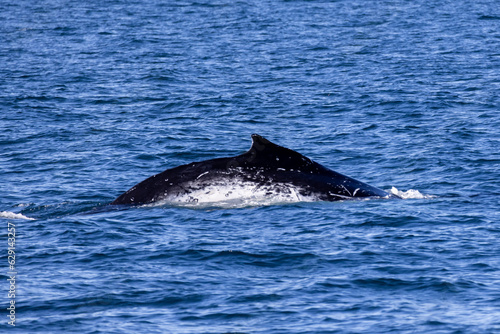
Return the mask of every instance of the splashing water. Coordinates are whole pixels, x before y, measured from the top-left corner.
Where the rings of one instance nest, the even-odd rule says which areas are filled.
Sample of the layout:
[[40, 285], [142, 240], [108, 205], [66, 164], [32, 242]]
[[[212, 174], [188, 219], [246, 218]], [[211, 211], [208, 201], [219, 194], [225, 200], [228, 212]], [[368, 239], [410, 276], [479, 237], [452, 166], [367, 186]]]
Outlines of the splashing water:
[[7, 211], [1, 211], [0, 214], [0, 218], [15, 219], [21, 219], [30, 220], [34, 220], [34, 218], [32, 218], [25, 216], [22, 214], [15, 213]]
[[423, 194], [417, 190], [411, 189], [410, 189], [406, 191], [399, 190], [395, 187], [392, 187], [390, 191], [390, 193], [391, 193], [400, 197], [403, 199], [429, 199], [434, 198], [437, 196]]

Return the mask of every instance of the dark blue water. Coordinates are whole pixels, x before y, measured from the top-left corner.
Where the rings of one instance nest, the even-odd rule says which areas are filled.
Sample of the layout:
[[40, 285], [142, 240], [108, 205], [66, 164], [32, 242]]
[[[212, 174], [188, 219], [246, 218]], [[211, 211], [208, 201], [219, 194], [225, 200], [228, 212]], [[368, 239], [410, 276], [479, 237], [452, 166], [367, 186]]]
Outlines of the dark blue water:
[[[53, 333], [500, 333], [500, 7], [496, 1], [281, 1], [275, 0], [249, 1], [20, 1], [0, 3], [0, 196], [2, 332]], [[295, 150], [332, 169], [381, 188], [395, 188], [408, 199], [302, 203], [226, 208], [188, 208], [163, 205], [110, 210], [105, 205], [136, 183], [167, 168], [194, 161], [243, 153], [250, 147], [250, 133], [258, 133], [279, 144]], [[7, 324], [8, 289], [7, 223], [16, 224], [16, 327]]]

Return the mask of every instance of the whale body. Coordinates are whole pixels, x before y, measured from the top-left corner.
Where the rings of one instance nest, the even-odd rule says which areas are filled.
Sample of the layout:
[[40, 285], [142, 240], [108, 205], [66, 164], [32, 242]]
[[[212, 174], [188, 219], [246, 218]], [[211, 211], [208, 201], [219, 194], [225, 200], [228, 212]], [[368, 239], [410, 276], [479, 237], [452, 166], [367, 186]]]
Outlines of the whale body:
[[227, 200], [244, 198], [263, 199], [273, 199], [277, 202], [322, 201], [332, 201], [367, 198], [396, 198], [398, 197], [378, 188], [333, 171], [292, 150], [275, 144], [257, 134], [252, 134], [252, 147], [246, 153], [233, 157], [220, 158], [187, 164], [172, 168], [152, 176], [137, 184], [110, 203], [114, 205], [137, 205], [165, 201], [169, 203], [210, 203]]

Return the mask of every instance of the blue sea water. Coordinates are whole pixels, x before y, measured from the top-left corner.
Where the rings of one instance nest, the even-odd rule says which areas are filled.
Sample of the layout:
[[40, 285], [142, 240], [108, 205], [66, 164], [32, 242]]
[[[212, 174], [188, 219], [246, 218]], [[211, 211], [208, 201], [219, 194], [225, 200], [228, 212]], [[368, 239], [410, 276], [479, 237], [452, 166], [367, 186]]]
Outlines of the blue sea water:
[[[407, 1], [397, 0], [363, 1], [206, 0], [192, 1], [49, 1], [0, 1], [0, 190], [1, 332], [34, 333], [500, 333], [500, 8], [497, 1]], [[251, 133], [261, 134], [274, 142], [297, 151], [334, 170], [386, 190], [396, 189], [408, 199], [277, 204], [226, 208], [192, 208], [157, 205], [111, 210], [105, 205], [138, 182], [168, 168], [195, 161], [240, 154], [249, 149]], [[16, 226], [16, 327], [8, 325], [9, 281], [7, 224]]]

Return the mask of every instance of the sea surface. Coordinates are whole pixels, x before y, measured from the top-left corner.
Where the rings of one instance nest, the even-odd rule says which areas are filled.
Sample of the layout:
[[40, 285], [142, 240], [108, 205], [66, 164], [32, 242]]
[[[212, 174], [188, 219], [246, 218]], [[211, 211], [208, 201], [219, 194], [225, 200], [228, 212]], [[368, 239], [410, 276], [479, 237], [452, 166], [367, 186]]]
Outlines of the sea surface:
[[[0, 3], [0, 333], [500, 333], [500, 6], [496, 0], [435, 1], [363, 0], [313, 1], [254, 0], [142, 1], [20, 0]], [[113, 208], [107, 204], [138, 182], [165, 169], [196, 161], [242, 154], [251, 146], [250, 134], [257, 133], [278, 144], [297, 151], [331, 169], [405, 197], [401, 200], [381, 199], [333, 202], [259, 203], [231, 207], [154, 205]], [[8, 267], [8, 226], [15, 226], [15, 265]], [[8, 297], [11, 269], [15, 269], [15, 298]], [[15, 326], [10, 325], [8, 306], [15, 300]]]

